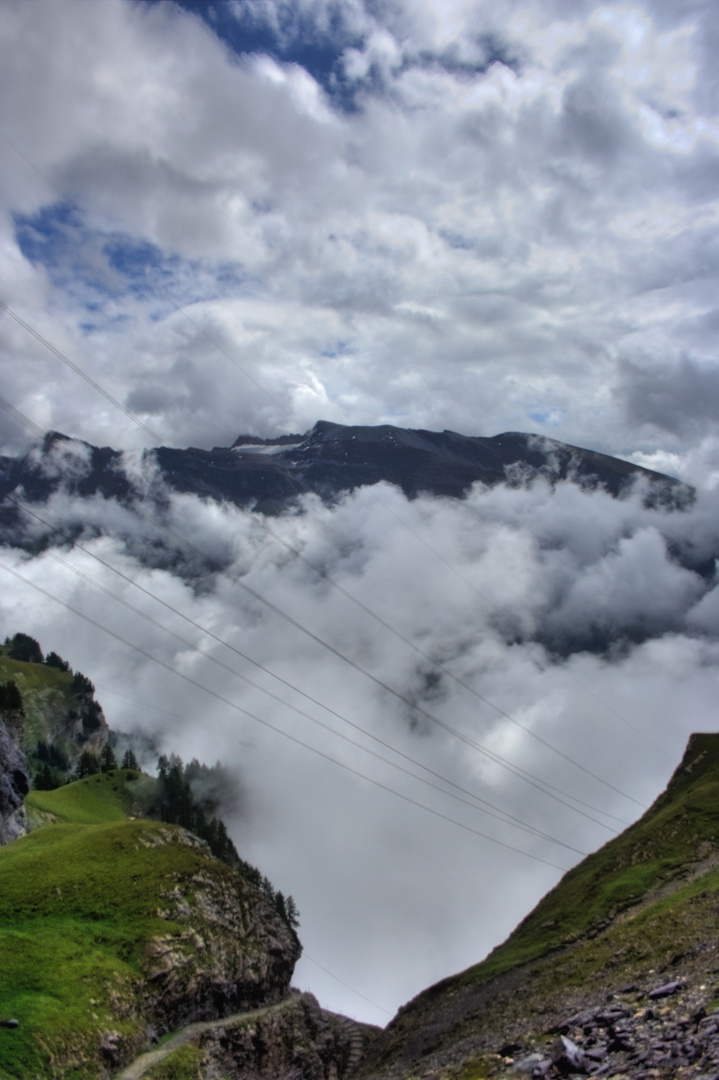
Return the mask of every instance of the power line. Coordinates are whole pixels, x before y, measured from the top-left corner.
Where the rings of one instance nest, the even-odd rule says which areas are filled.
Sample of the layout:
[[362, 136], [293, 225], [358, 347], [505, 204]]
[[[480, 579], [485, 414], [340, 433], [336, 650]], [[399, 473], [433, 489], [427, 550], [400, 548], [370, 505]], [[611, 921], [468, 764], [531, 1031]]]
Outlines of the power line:
[[[207, 660], [287, 708], [358, 749], [399, 771], [475, 810], [501, 821], [504, 825], [510, 825], [561, 846], [581, 856], [588, 854], [510, 815], [430, 769], [425, 770], [486, 806], [491, 806], [493, 810], [487, 810], [442, 788], [396, 763], [392, 762], [302, 710], [227, 665], [206, 651], [170, 629], [67, 562], [51, 551], [50, 556], [71, 572], [143, 619], [151, 625], [172, 637], [186, 648]], [[361, 727], [333, 711], [335, 715], [354, 728], [420, 768], [425, 769], [423, 765]], [[285, 683], [300, 694], [302, 692], [289, 683]], [[177, 615], [181, 614], [177, 609], [171, 608]], [[604, 827], [600, 821], [595, 822]]]
[[[413, 773], [356, 742], [232, 668], [167, 627], [67, 562], [54, 552], [48, 552], [49, 556], [73, 573], [158, 629], [174, 638], [181, 644], [280, 704], [386, 764], [465, 805], [507, 824], [521, 829], [580, 855], [587, 854], [511, 814], [425, 765], [323, 703], [307, 694], [294, 684], [273, 672], [184, 614], [176, 607], [163, 600], [80, 543], [75, 542], [74, 546], [150, 598], [210, 638], [258, 668], [299, 695], [315, 704], [355, 730], [474, 801], [470, 802]], [[25, 511], [42, 523], [52, 528], [44, 519], [17, 500], [12, 500]], [[593, 822], [609, 830], [604, 823], [592, 818]]]
[[[141, 507], [135, 506], [135, 512], [164, 531], [201, 558], [212, 571], [226, 578], [279, 617], [385, 691], [408, 707], [413, 712], [423, 717], [472, 748], [493, 762], [564, 805], [570, 805], [557, 795], [562, 795], [597, 812], [604, 813], [577, 797], [565, 792], [546, 781], [540, 781], [526, 770], [507, 761], [504, 757], [482, 745], [422, 707], [362, 666], [330, 643], [326, 641], [273, 602], [264, 597], [220, 564], [201, 548], [185, 538], [170, 526], [163, 523], [152, 514]], [[569, 806], [578, 813], [583, 813], [575, 807]]]
[[[206, 329], [193, 320], [170, 296], [166, 295], [167, 301], [222, 355], [239, 371], [262, 393], [280, 409], [284, 408], [283, 404], [276, 398], [263, 386], [222, 347], [214, 338], [210, 336]], [[1, 128], [0, 136], [18, 155], [35, 172], [64, 200], [82, 210], [81, 206], [75, 198], [70, 196], [59, 187]], [[162, 439], [153, 435], [162, 444]]]
[[[408, 531], [449, 570], [478, 596], [494, 611], [501, 615], [502, 611], [501, 607], [495, 603], [468, 578], [464, 575], [447, 559], [423, 537], [399, 514], [384, 502], [373, 489], [372, 494], [375, 501]], [[575, 683], [650, 745], [669, 760], [674, 760], [672, 756], [638, 727], [632, 723], [579, 678], [569, 668], [563, 667], [563, 674]]]
[[250, 511], [245, 511], [249, 517], [268, 533], [278, 543], [297, 557], [302, 563], [310, 568], [368, 616], [395, 636], [429, 663], [435, 669], [448, 677], [457, 684], [535, 740], [584, 773], [630, 801], [643, 808], [643, 804], [571, 757], [515, 718], [449, 669], [440, 661], [434, 658], [404, 634], [370, 608], [362, 601], [333, 578], [323, 569], [311, 561], [255, 514]]
[[386, 1015], [391, 1017], [395, 1015], [349, 985], [320, 963], [303, 950], [302, 958], [308, 960], [321, 970], [327, 974], [344, 987]]
[[268, 397], [271, 402], [283, 410], [285, 406], [264, 387], [243, 367], [202, 327], [185, 312], [183, 308], [174, 301], [171, 297], [167, 296], [168, 301], [176, 310], [181, 315], [220, 353], [259, 390]]
[[119, 410], [129, 419], [138, 426], [155, 441], [162, 445], [164, 441], [161, 436], [141, 420], [81, 368], [71, 360], [16, 313], [0, 298], [0, 310], [7, 314], [47, 349], [80, 377], [111, 404]]
[[57, 596], [5, 564], [0, 563], [0, 568], [67, 610], [179, 678], [201, 690], [232, 709], [240, 713], [325, 760], [405, 802], [470, 833], [522, 856], [564, 872], [568, 869], [532, 853], [523, 850], [489, 835], [465, 823], [452, 818], [398, 791], [307, 743], [246, 709], [160, 659]]
[[[526, 770], [513, 765], [500, 755], [488, 749], [440, 719], [367, 670], [267, 599], [219, 564], [210, 555], [142, 507], [135, 505], [134, 510], [137, 515], [144, 518], [198, 556], [212, 571], [220, 574], [242, 589], [274, 613], [384, 690], [424, 717], [501, 767], [518, 777], [545, 795], [594, 822], [600, 824], [594, 817], [579, 809], [580, 805], [626, 825], [628, 823], [545, 781], [539, 780]], [[567, 797], [578, 806], [566, 802]], [[18, 417], [24, 415], [15, 410]]]
[[46, 432], [8, 402], [4, 397], [0, 396], [0, 407], [14, 419], [25, 426], [41, 440], [44, 439]]
[[[587, 775], [643, 809], [643, 804], [570, 756], [496, 704], [422, 649], [338, 583], [320, 568], [316, 566], [257, 517], [250, 513], [251, 517], [275, 539], [367, 614], [430, 663], [434, 667], [532, 738]], [[0, 300], [0, 307], [108, 400], [162, 445], [163, 439], [39, 334]], [[171, 298], [171, 305], [230, 362], [276, 405], [283, 406], [243, 368], [201, 327]], [[0, 129], [0, 135], [25, 162], [62, 195], [60, 188]], [[576, 678], [571, 672], [566, 672], [587, 692], [634, 730], [638, 730]], [[447, 565], [447, 561], [427, 543], [422, 540], [426, 547]], [[637, 732], [660, 752], [669, 756], [643, 733]], [[500, 610], [472, 585], [473, 589], [495, 610]], [[400, 516], [394, 515], [411, 533], [418, 536]], [[451, 568], [462, 580], [466, 580], [455, 568]]]

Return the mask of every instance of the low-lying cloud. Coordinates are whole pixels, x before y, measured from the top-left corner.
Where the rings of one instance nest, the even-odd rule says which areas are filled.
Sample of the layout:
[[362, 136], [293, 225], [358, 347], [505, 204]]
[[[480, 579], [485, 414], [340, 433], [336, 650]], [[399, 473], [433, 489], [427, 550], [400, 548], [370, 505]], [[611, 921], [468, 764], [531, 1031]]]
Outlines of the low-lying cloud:
[[[410, 502], [388, 484], [358, 490], [331, 508], [309, 496], [297, 510], [264, 520], [237, 509], [168, 493], [167, 520], [197, 547], [222, 558], [226, 574], [196, 564], [183, 579], [155, 554], [162, 531], [110, 500], [55, 496], [42, 514], [87, 530], [81, 547], [52, 548], [33, 558], [5, 549], [0, 561], [136, 647], [123, 644], [5, 572], [4, 633], [29, 632], [93, 678], [110, 723], [120, 730], [152, 733], [160, 747], [231, 769], [243, 798], [231, 830], [239, 850], [299, 903], [306, 952], [296, 978], [332, 1007], [381, 1022], [388, 1018], [365, 997], [390, 1012], [425, 985], [478, 960], [505, 935], [565, 868], [631, 821], [665, 784], [692, 730], [713, 729], [719, 661], [719, 593], [710, 560], [719, 549], [715, 495], [703, 494], [683, 513], [645, 506], [640, 492], [625, 499], [537, 481], [531, 488], [474, 488], [464, 501], [425, 497]], [[89, 578], [125, 602], [125, 607], [90, 583]]]

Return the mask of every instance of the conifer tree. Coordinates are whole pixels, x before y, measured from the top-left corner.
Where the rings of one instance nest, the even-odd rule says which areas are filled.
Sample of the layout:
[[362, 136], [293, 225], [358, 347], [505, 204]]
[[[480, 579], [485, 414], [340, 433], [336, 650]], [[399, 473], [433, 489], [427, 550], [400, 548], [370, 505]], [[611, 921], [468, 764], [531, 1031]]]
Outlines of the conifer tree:
[[128, 748], [125, 752], [122, 761], [121, 767], [124, 769], [138, 771], [140, 770], [140, 766], [136, 757], [131, 748]]
[[100, 766], [97, 755], [87, 750], [81, 754], [76, 767], [75, 774], [76, 779], [82, 779], [89, 776], [94, 775], [100, 771]]
[[117, 768], [117, 761], [114, 751], [109, 743], [106, 743], [101, 753], [99, 761], [101, 772], [106, 773], [110, 772]]

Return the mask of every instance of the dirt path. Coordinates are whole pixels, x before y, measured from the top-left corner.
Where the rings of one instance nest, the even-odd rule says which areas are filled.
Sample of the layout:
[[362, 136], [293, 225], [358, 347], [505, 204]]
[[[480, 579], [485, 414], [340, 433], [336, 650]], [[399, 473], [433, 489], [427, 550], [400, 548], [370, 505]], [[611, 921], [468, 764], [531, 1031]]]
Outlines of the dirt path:
[[297, 997], [292, 996], [276, 1004], [245, 1012], [235, 1014], [216, 1020], [193, 1023], [182, 1029], [161, 1046], [141, 1055], [116, 1076], [115, 1080], [142, 1080], [150, 1068], [158, 1064], [180, 1047], [202, 1033], [235, 1024], [261, 1018], [269, 1014], [282, 1011], [297, 1002]]

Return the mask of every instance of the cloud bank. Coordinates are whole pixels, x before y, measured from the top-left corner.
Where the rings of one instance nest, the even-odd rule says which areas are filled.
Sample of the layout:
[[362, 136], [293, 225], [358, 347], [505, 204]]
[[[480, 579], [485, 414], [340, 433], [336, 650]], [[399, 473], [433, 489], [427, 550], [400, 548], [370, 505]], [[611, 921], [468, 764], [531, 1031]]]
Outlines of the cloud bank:
[[423, 986], [477, 961], [510, 930], [562, 872], [637, 816], [665, 785], [692, 731], [714, 729], [719, 668], [719, 599], [713, 560], [719, 547], [715, 493], [703, 494], [683, 513], [646, 507], [639, 492], [627, 499], [539, 481], [529, 488], [475, 487], [465, 501], [425, 497], [410, 501], [388, 484], [360, 489], [332, 508], [307, 496], [298, 511], [267, 519], [184, 495], [168, 495], [167, 522], [228, 568], [220, 575], [196, 563], [189, 578], [155, 564], [158, 530], [109, 499], [82, 500], [59, 492], [40, 513], [67, 528], [85, 527], [78, 546], [51, 548], [36, 557], [5, 549], [0, 561], [22, 578], [3, 572], [5, 633], [22, 628], [92, 677], [112, 727], [154, 734], [161, 747], [225, 766], [236, 776], [242, 810], [231, 819], [238, 850], [298, 901], [306, 952], [296, 978], [333, 1008], [380, 1022]]
[[[39, 1], [3, 4], [0, 25], [5, 60], [0, 77], [0, 128], [6, 140], [0, 267], [3, 299], [171, 444], [228, 445], [239, 432], [306, 431], [319, 417], [345, 423], [391, 423], [479, 434], [531, 430], [637, 459], [661, 455], [683, 476], [708, 486], [716, 483], [717, 451], [711, 408], [716, 362], [717, 14], [715, 4], [647, 0], [631, 5], [518, 1], [502, 8], [484, 2], [429, 4], [257, 0], [220, 4]], [[8, 399], [40, 425], [121, 447], [148, 442], [6, 315], [0, 320]], [[7, 421], [4, 446], [16, 449], [24, 434]]]
[[[139, 453], [153, 430], [166, 445], [229, 445], [239, 433], [305, 432], [319, 419], [492, 434], [528, 430], [631, 459], [698, 484], [695, 506], [674, 515], [567, 486], [477, 490], [465, 501], [405, 500], [392, 488], [363, 489], [330, 510], [312, 499], [270, 526], [309, 561], [302, 562], [247, 515], [185, 496], [168, 499], [168, 520], [232, 572], [181, 577], [155, 556], [163, 534], [116, 502], [57, 494], [48, 510], [59, 524], [80, 526], [84, 549], [3, 553], [3, 598], [5, 633], [24, 630], [92, 677], [113, 726], [151, 732], [186, 758], [221, 759], [238, 777], [244, 800], [232, 827], [239, 849], [299, 902], [306, 951], [297, 977], [331, 1007], [378, 1021], [430, 982], [477, 960], [506, 933], [571, 862], [632, 820], [667, 780], [691, 731], [714, 726], [718, 666], [716, 352], [719, 11], [711, 1], [639, 0], [633, 4], [524, 0], [504, 4], [363, 0], [249, 0], [220, 4], [8, 0], [0, 6], [0, 133], [5, 151], [0, 190], [0, 300], [57, 351], [0, 310], [3, 398], [35, 425], [133, 452], [137, 480], [154, 490]], [[27, 448], [28, 434], [11, 412], [0, 413], [0, 452]], [[145, 425], [144, 430], [61, 361], [60, 352]], [[393, 634], [329, 583], [328, 574], [397, 632]], [[28, 581], [96, 621], [88, 623]], [[283, 620], [237, 581], [286, 613]]]

